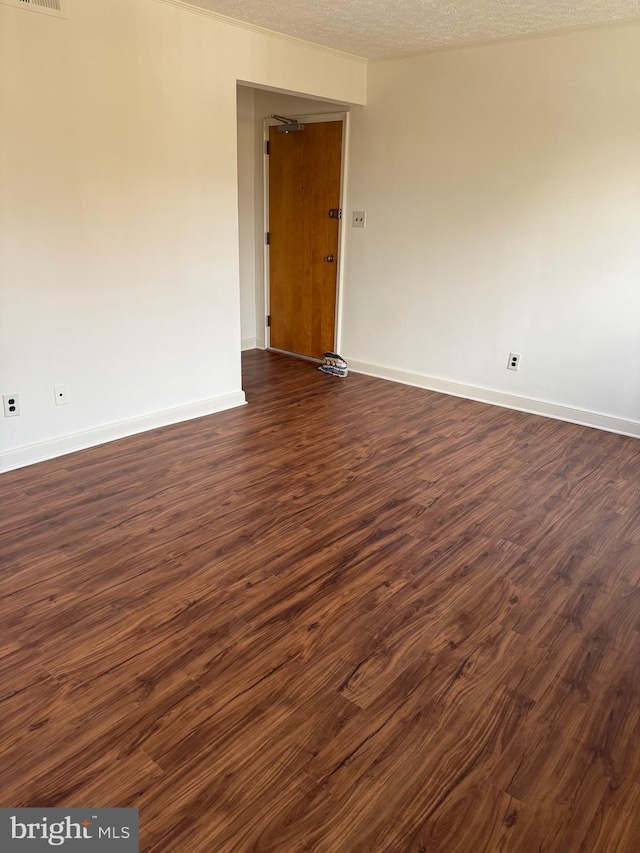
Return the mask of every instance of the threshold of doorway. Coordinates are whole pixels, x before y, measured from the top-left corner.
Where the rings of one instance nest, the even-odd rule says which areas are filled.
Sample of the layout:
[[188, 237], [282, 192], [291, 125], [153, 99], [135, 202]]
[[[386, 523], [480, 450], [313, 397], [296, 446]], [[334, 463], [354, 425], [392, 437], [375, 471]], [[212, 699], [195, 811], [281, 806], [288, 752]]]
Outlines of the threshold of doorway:
[[277, 348], [273, 347], [267, 347], [267, 351], [276, 353], [288, 356], [318, 364], [323, 364], [323, 359], [316, 358], [297, 353], [292, 352]]

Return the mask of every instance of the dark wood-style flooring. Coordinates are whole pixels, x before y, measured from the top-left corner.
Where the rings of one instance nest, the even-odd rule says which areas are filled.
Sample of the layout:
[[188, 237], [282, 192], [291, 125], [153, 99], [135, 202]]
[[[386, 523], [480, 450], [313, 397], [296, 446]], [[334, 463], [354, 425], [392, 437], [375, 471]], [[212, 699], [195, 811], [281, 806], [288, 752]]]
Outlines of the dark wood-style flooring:
[[337, 379], [320, 374], [311, 363], [254, 351], [244, 358], [248, 406], [119, 441], [4, 475], [0, 499], [0, 806], [134, 806], [140, 809], [141, 851], [195, 853], [226, 851], [358, 851], [638, 853], [640, 845], [640, 441], [359, 376]]

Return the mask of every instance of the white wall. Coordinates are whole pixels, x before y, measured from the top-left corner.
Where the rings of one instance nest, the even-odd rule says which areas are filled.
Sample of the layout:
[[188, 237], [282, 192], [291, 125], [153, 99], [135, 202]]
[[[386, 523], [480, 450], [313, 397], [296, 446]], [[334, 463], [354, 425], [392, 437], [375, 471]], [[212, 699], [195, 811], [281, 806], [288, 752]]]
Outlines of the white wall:
[[239, 234], [239, 271], [242, 349], [252, 349], [256, 347], [256, 253], [261, 251], [261, 247], [256, 247], [256, 226], [254, 209], [256, 190], [256, 182], [261, 182], [261, 174], [256, 169], [254, 89], [244, 86], [237, 86], [238, 133], [238, 212]]
[[[368, 106], [351, 113], [350, 208], [367, 210], [367, 229], [349, 229], [342, 349], [352, 367], [435, 388], [535, 410], [640, 435], [640, 26], [585, 32], [373, 63], [369, 67]], [[510, 350], [523, 354], [519, 373], [505, 370]]]
[[[363, 104], [367, 69], [361, 61], [223, 23], [214, 16], [187, 11], [177, 3], [148, 0], [64, 0], [66, 21], [0, 5], [0, 337], [1, 393], [20, 393], [22, 416], [1, 420], [1, 467], [9, 468], [162, 423], [242, 403], [240, 364], [236, 81], [240, 80]], [[53, 385], [66, 382], [71, 404], [60, 408], [53, 405]]]

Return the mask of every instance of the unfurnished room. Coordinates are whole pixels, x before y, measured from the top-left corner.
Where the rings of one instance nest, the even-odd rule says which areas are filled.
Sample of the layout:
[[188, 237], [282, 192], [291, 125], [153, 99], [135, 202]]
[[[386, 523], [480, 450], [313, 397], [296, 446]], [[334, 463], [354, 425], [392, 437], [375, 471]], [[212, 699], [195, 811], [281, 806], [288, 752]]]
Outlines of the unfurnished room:
[[640, 843], [640, 7], [638, 0], [444, 3], [439, 0], [280, 0], [0, 0], [0, 851], [56, 850], [134, 853], [639, 853]]

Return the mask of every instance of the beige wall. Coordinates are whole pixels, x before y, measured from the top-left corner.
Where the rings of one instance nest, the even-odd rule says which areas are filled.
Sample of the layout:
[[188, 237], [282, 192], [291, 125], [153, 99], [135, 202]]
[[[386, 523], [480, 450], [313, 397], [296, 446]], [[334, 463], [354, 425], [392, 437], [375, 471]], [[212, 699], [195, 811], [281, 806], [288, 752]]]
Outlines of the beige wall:
[[[442, 389], [640, 434], [640, 239], [640, 27], [635, 26], [520, 41], [370, 64], [367, 108], [351, 110], [350, 208], [367, 210], [367, 229], [348, 229], [343, 354], [362, 369]], [[519, 373], [505, 370], [510, 350], [523, 354]]]
[[[0, 240], [1, 276], [0, 357], [3, 393], [19, 393], [22, 411], [20, 418], [0, 419], [2, 467], [11, 467], [163, 423], [241, 403], [236, 81], [362, 103], [365, 99], [366, 65], [347, 57], [226, 24], [173, 3], [150, 0], [65, 0], [66, 21], [0, 5]], [[53, 384], [67, 384], [70, 404], [61, 408], [53, 406]]]
[[261, 250], [261, 246], [256, 246], [256, 224], [255, 209], [256, 184], [260, 182], [260, 174], [256, 167], [262, 168], [256, 156], [254, 90], [245, 86], [237, 86], [238, 128], [238, 214], [239, 236], [239, 272], [242, 349], [251, 349], [256, 347], [256, 257]]

